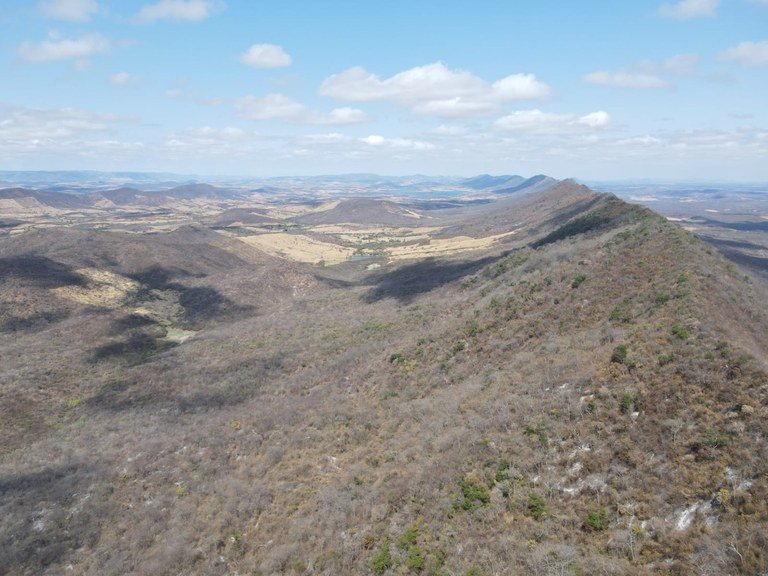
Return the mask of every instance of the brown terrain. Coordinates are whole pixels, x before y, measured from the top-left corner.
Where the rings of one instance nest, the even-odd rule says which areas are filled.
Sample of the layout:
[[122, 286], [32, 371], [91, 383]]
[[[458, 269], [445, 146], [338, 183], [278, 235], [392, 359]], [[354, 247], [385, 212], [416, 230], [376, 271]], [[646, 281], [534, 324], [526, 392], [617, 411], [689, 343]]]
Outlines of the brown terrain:
[[713, 246], [650, 210], [566, 181], [522, 195], [501, 193], [494, 201], [440, 206], [379, 199], [342, 199], [275, 204], [259, 193], [235, 196], [205, 185], [154, 194], [123, 189], [68, 199], [32, 190], [0, 191], [0, 574], [60, 574], [236, 574], [613, 575], [764, 574], [768, 568], [768, 290], [760, 278], [726, 260]]

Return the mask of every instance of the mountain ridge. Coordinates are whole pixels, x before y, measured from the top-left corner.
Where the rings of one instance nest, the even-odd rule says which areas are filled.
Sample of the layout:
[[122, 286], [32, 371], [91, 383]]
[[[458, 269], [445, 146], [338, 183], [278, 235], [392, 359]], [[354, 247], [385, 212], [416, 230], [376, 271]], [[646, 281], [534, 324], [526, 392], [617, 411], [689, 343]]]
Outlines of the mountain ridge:
[[[413, 240], [378, 238], [379, 244], [423, 248], [458, 238], [508, 236], [458, 252], [425, 253], [401, 260], [380, 256], [376, 268], [351, 260], [335, 266], [305, 264], [263, 252], [239, 236], [195, 226], [140, 237], [108, 231], [38, 230], [0, 240], [0, 295], [29, 317], [1, 317], [4, 370], [0, 483], [11, 498], [0, 500], [0, 569], [53, 574], [71, 563], [75, 573], [133, 572], [223, 574], [233, 571], [275, 574], [410, 573], [420, 557], [423, 573], [524, 573], [687, 574], [709, 565], [724, 573], [759, 573], [766, 561], [768, 398], [766, 290], [689, 232], [650, 211], [567, 180], [544, 191], [505, 197], [492, 204], [437, 211], [433, 223], [440, 229]], [[288, 240], [312, 233], [312, 229], [265, 234]], [[99, 302], [84, 301], [103, 286]]]

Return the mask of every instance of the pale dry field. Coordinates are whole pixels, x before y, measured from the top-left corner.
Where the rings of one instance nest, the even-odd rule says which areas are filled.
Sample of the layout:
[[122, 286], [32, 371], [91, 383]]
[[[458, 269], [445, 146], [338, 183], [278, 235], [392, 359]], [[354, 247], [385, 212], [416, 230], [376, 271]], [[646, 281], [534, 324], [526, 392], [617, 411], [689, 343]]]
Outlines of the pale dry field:
[[271, 255], [295, 261], [307, 263], [318, 263], [322, 261], [328, 263], [337, 263], [345, 261], [354, 255], [355, 249], [313, 239], [300, 234], [292, 234], [280, 232], [241, 237], [240, 241], [253, 246]]

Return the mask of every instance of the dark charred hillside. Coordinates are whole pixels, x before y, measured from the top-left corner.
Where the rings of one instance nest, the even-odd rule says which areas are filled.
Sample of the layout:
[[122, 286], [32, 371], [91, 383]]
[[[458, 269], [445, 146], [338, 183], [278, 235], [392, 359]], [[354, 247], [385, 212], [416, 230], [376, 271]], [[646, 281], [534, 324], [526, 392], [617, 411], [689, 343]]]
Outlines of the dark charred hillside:
[[[181, 343], [149, 347], [162, 323], [145, 328], [123, 308], [74, 307], [66, 317], [0, 334], [2, 348], [0, 478], [0, 572], [15, 574], [362, 574], [598, 574], [615, 575], [760, 574], [768, 570], [768, 368], [766, 291], [698, 238], [651, 212], [567, 182], [542, 193], [509, 200], [508, 212], [466, 213], [465, 230], [502, 230], [512, 219], [521, 230], [503, 247], [466, 256], [405, 262], [338, 280], [246, 250], [221, 254], [223, 240], [184, 242], [188, 255], [150, 235], [134, 247], [102, 252], [105, 235], [30, 238], [23, 247], [3, 243], [3, 295], [88, 285], [82, 251], [105, 255], [97, 262], [146, 286], [154, 280], [131, 273], [159, 265], [183, 268], [190, 276], [172, 282], [204, 282], [242, 307], [237, 314], [213, 314], [191, 328], [196, 334]], [[132, 261], [143, 250], [142, 266]]]

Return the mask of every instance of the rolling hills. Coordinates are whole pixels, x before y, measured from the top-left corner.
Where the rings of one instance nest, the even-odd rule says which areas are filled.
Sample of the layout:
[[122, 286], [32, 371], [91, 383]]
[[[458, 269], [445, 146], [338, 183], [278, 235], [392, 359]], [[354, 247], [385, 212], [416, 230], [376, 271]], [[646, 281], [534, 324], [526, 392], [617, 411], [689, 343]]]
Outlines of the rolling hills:
[[[9, 574], [686, 574], [758, 574], [768, 569], [768, 424], [767, 288], [689, 232], [648, 210], [566, 180], [538, 192], [423, 212], [381, 199], [342, 200], [332, 205], [276, 208], [228, 214], [218, 224], [241, 221], [241, 230], [210, 228], [211, 213], [167, 233], [44, 227], [0, 239], [0, 565]], [[333, 267], [324, 259], [300, 258], [277, 240], [350, 252]]]

